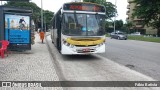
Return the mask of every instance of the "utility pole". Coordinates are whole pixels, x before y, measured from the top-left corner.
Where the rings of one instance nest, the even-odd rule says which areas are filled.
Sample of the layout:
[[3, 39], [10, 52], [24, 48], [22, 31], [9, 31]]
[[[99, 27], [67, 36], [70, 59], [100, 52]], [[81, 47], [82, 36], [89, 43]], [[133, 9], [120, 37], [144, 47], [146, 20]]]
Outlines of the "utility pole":
[[[114, 32], [116, 32], [115, 29], [115, 25], [116, 27], [115, 23], [116, 19], [116, 15], [115, 14], [114, 21]], [[117, 9], [116, 2], [117, 4], [117, 0], [115, 0], [115, 9]]]
[[41, 30], [43, 30], [43, 4], [42, 0], [41, 1]]
[[44, 14], [44, 19], [45, 29], [45, 33], [47, 29], [46, 28], [46, 13], [44, 12], [43, 16]]

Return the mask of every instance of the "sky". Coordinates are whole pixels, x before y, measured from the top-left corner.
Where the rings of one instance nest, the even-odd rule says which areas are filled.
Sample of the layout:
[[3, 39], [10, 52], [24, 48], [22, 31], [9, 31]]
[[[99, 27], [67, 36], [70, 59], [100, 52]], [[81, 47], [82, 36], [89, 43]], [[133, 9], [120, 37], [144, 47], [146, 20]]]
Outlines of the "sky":
[[[118, 17], [117, 15], [116, 20], [120, 20], [121, 19], [125, 22], [127, 17], [128, 17], [126, 14], [127, 10], [127, 6], [128, 4], [127, 0], [117, 0], [116, 3], [118, 13]], [[115, 0], [106, 0], [109, 2], [113, 3], [115, 6]]]
[[[63, 4], [63, 3], [73, 1], [71, 0], [42, 0], [43, 4], [43, 7], [42, 7], [44, 10], [48, 10], [53, 12], [57, 12], [59, 9]], [[116, 20], [120, 20], [121, 19], [125, 22], [127, 17], [126, 13], [127, 9], [127, 4], [128, 6], [127, 0], [116, 0], [117, 1], [116, 4], [118, 13], [118, 17], [117, 15]], [[41, 7], [41, 1], [41, 0], [31, 0], [29, 1], [33, 2], [37, 4], [37, 6]], [[107, 1], [112, 3], [115, 4], [115, 0], [106, 0]]]
[[[57, 12], [59, 9], [63, 4], [63, 3], [73, 1], [71, 0], [42, 0], [43, 4], [43, 7], [42, 7], [44, 10], [48, 10], [53, 12]], [[37, 4], [37, 6], [41, 7], [41, 0], [31, 0], [29, 1], [33, 2]]]

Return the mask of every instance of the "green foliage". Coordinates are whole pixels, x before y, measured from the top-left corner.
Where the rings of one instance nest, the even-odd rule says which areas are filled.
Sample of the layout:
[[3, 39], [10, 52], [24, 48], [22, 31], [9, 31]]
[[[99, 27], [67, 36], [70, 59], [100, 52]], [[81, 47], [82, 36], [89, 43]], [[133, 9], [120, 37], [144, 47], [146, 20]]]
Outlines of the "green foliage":
[[105, 1], [107, 0], [84, 0], [84, 2], [88, 2], [100, 4], [105, 6], [106, 10], [106, 15], [107, 19], [111, 19], [113, 17], [117, 14], [117, 10], [115, 9], [115, 5], [111, 4], [113, 3], [107, 2]]
[[126, 26], [129, 30], [133, 25], [133, 23], [131, 22], [127, 22]]
[[111, 21], [106, 21], [106, 23], [105, 28], [107, 33], [113, 32], [113, 28], [112, 23]]
[[132, 22], [128, 22], [124, 25], [125, 29], [126, 27], [127, 33], [130, 33], [130, 29], [133, 25], [133, 23]]
[[106, 23], [105, 26], [106, 29], [109, 28], [110, 24], [110, 22], [108, 21], [104, 22]]
[[154, 42], [160, 43], [160, 38], [153, 37], [149, 37], [139, 36], [128, 36], [128, 39], [135, 40], [143, 41]]
[[106, 37], [110, 37], [111, 36], [107, 33], [106, 32]]
[[134, 0], [134, 3], [136, 3], [135, 10], [134, 14], [133, 12], [133, 17], [134, 17], [136, 16], [144, 19], [144, 24], [149, 26], [153, 26], [152, 27], [157, 29], [158, 30], [157, 34], [158, 32], [158, 36], [160, 36], [160, 0]]
[[[25, 8], [29, 8], [33, 10], [33, 14], [32, 17], [35, 23], [35, 27], [37, 31], [38, 28], [38, 22], [40, 22], [41, 18], [40, 20], [41, 14], [41, 8], [38, 7], [35, 3], [31, 2], [19, 2], [9, 1], [4, 5], [7, 6], [14, 7]], [[50, 21], [53, 15], [53, 12], [48, 11], [44, 11], [46, 18], [45, 16], [46, 19], [47, 27], [51, 25], [51, 22]]]
[[46, 10], [45, 9], [43, 16], [44, 14], [44, 19], [46, 22], [47, 27], [46, 25], [46, 27], [50, 28], [51, 26], [51, 20], [53, 16], [54, 13], [50, 11]]
[[[116, 20], [115, 23], [115, 29], [117, 30], [121, 30], [123, 26], [123, 21], [121, 20]], [[112, 24], [114, 27], [114, 22]]]

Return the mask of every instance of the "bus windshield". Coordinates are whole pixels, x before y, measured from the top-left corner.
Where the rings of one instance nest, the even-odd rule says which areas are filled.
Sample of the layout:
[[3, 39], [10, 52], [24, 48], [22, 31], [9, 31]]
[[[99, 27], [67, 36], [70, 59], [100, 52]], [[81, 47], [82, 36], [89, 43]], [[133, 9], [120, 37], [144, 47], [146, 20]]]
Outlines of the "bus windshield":
[[75, 36], [101, 36], [105, 34], [105, 15], [93, 14], [77, 14], [69, 13], [65, 13], [63, 14], [62, 27], [62, 32], [64, 35]]

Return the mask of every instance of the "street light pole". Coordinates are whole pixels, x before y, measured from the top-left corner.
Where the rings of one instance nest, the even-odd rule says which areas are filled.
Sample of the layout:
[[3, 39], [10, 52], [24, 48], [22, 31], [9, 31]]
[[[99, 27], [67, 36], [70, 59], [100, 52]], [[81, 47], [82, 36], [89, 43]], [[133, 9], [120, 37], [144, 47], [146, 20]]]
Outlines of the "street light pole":
[[42, 0], [41, 1], [41, 30], [43, 30], [43, 4]]
[[47, 29], [46, 28], [46, 15], [45, 11], [43, 15], [44, 17], [44, 21], [45, 27], [44, 25], [45, 29], [45, 33]]
[[[115, 25], [116, 27], [115, 23], [116, 19], [116, 15], [115, 14], [114, 21], [114, 33], [115, 31]], [[117, 8], [116, 4], [117, 2], [117, 0], [115, 0], [115, 8]]]

